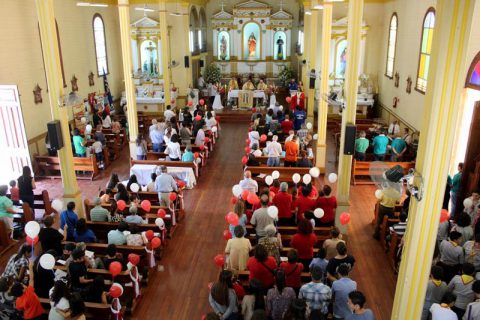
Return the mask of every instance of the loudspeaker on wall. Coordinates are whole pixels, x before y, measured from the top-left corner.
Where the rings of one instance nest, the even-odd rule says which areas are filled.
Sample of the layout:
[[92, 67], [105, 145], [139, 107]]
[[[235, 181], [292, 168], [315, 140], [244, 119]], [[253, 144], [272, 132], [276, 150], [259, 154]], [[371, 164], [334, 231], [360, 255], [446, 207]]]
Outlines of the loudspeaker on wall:
[[185, 68], [189, 68], [189, 56], [184, 56], [184, 62]]
[[62, 134], [60, 121], [56, 120], [53, 121], [47, 123], [48, 137], [50, 144], [50, 148], [53, 149], [58, 150], [64, 147], [64, 143]]
[[356, 129], [355, 125], [348, 124], [346, 127], [345, 134], [344, 143], [345, 141], [344, 148], [344, 155], [353, 155], [355, 150]]

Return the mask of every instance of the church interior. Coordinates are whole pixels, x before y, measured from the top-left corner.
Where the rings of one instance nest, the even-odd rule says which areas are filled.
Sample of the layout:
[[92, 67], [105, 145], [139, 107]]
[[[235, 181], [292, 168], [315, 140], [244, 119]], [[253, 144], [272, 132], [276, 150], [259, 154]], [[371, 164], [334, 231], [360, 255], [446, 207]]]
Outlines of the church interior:
[[272, 319], [276, 320], [305, 319], [480, 319], [480, 120], [480, 0], [55, 0], [0, 0], [0, 37], [4, 42], [0, 55], [0, 205], [0, 319]]

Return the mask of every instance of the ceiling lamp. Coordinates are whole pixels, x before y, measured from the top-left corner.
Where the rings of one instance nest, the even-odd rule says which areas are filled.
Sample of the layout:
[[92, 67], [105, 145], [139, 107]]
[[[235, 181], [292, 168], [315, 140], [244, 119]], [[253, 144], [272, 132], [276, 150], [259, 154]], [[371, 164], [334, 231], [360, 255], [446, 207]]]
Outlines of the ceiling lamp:
[[81, 2], [77, 2], [77, 4], [76, 5], [80, 7], [108, 7], [108, 4], [101, 3], [97, 3]]
[[307, 15], [312, 15], [311, 11], [305, 11], [304, 14]]
[[145, 5], [145, 7], [141, 8], [143, 7], [136, 7], [135, 10], [138, 11], [149, 12], [153, 12], [156, 10], [149, 8], [148, 9]]
[[313, 8], [313, 9], [318, 10], [322, 10], [324, 8], [323, 5], [315, 5]]

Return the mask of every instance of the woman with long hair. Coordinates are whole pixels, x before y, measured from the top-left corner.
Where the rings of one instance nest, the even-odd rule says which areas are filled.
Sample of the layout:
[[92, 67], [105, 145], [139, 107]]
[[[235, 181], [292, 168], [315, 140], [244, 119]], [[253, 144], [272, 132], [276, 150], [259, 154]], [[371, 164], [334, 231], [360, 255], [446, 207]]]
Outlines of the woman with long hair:
[[117, 174], [116, 173], [112, 173], [110, 178], [106, 186], [107, 189], [112, 189], [110, 190], [115, 191], [117, 185], [120, 181]]
[[132, 191], [131, 189], [131, 185], [134, 183], [138, 184], [138, 182], [137, 178], [135, 174], [132, 174], [129, 178], [128, 183], [127, 181], [127, 185], [126, 187], [127, 191]]
[[286, 275], [284, 269], [278, 269], [275, 274], [275, 283], [274, 288], [270, 289], [267, 294], [266, 304], [267, 303], [266, 309], [269, 319], [276, 320], [282, 320], [283, 316], [288, 309], [291, 303], [296, 297], [295, 291], [290, 287], [286, 287]]
[[[246, 211], [245, 202], [243, 199], [239, 198], [235, 204], [234, 207], [233, 212], [237, 214], [239, 219], [238, 220], [238, 224], [242, 227], [244, 231], [245, 236], [247, 232], [246, 228], [247, 220], [247, 216], [245, 212]], [[229, 227], [230, 232], [233, 238], [234, 237], [235, 237], [234, 231], [235, 227], [235, 225], [230, 224]]]
[[108, 216], [108, 221], [111, 222], [122, 222], [124, 219], [124, 217], [122, 213], [119, 213], [117, 209], [118, 209], [117, 204], [114, 200], [111, 204], [110, 210], [110, 214]]
[[24, 166], [22, 170], [22, 175], [17, 179], [18, 185], [20, 198], [23, 202], [28, 203], [34, 215], [34, 195], [33, 191], [36, 187], [34, 178], [32, 176], [30, 167]]
[[209, 296], [209, 302], [213, 310], [220, 316], [222, 320], [235, 320], [239, 319], [238, 308], [238, 302], [236, 294], [233, 288], [232, 277], [233, 275], [231, 271], [227, 270], [223, 270], [219, 275], [219, 279], [212, 287]]
[[143, 134], [139, 133], [136, 140], [136, 150], [137, 160], [146, 160], [147, 150], [147, 143], [143, 136]]
[[3, 272], [2, 276], [7, 278], [12, 277], [17, 281], [22, 283], [26, 283], [26, 273], [28, 269], [29, 264], [29, 260], [28, 260], [31, 256], [32, 251], [32, 247], [24, 243], [19, 249], [17, 253], [11, 256]]
[[125, 203], [129, 204], [130, 202], [130, 197], [126, 188], [122, 183], [118, 183], [116, 188], [117, 190], [117, 192], [114, 197], [115, 201], [123, 200]]
[[170, 161], [180, 161], [182, 156], [181, 152], [181, 148], [179, 143], [179, 139], [177, 134], [173, 134], [170, 139], [167, 143], [167, 147], [165, 151]]
[[85, 313], [85, 304], [83, 299], [80, 293], [73, 293], [71, 298], [70, 301], [70, 312], [71, 310], [70, 319], [73, 320], [86, 320]]
[[[47, 270], [42, 267], [39, 262], [42, 255], [39, 255], [35, 260], [33, 266], [33, 275], [29, 275], [34, 277], [34, 286], [35, 292], [39, 297], [44, 298], [48, 298], [50, 295], [50, 290], [54, 285], [55, 279], [55, 275], [51, 270]], [[57, 254], [55, 250], [49, 250], [44, 253], [49, 254], [56, 256]]]
[[86, 300], [87, 302], [98, 303], [107, 304], [107, 294], [105, 290], [105, 283], [104, 285], [105, 280], [103, 276], [97, 275], [88, 290], [86, 294]]
[[48, 317], [49, 320], [63, 320], [66, 318], [68, 318], [70, 306], [69, 299], [70, 301], [70, 291], [68, 287], [67, 282], [63, 280], [57, 280], [54, 285], [49, 291], [50, 303], [51, 306]]

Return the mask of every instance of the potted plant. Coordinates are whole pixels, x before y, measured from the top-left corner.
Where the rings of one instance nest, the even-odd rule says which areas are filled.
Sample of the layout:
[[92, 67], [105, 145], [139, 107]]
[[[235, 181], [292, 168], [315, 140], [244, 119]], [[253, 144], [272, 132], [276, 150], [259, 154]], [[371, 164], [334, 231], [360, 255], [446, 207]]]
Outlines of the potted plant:
[[221, 71], [219, 67], [215, 64], [209, 64], [205, 69], [204, 74], [204, 78], [207, 83], [216, 83], [221, 81]]

